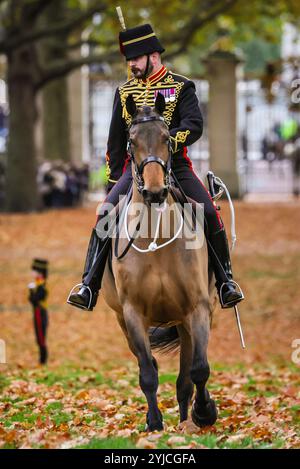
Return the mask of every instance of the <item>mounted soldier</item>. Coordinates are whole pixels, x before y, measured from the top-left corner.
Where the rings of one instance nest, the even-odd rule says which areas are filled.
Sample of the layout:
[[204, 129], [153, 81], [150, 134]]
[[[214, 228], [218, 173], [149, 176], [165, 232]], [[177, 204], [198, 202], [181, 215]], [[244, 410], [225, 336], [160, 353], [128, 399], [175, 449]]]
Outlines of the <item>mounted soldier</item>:
[[[186, 196], [204, 205], [204, 212], [206, 223], [206, 236], [214, 254], [211, 258], [216, 280], [216, 285], [223, 308], [232, 307], [243, 299], [243, 295], [233, 280], [229, 250], [224, 225], [209, 192], [195, 173], [187, 152], [187, 147], [195, 142], [201, 137], [203, 129], [203, 121], [195, 91], [195, 84], [187, 78], [169, 71], [162, 63], [161, 56], [164, 50], [150, 25], [146, 24], [119, 33], [120, 51], [125, 57], [133, 77], [116, 90], [109, 133], [106, 156], [108, 180], [108, 194], [105, 202], [114, 206], [118, 204], [120, 195], [126, 195], [132, 182], [132, 176], [130, 160], [127, 150], [128, 131], [132, 118], [126, 107], [126, 100], [131, 94], [137, 106], [153, 106], [159, 92], [165, 97], [164, 119], [169, 128], [172, 155], [171, 168]], [[96, 303], [110, 245], [106, 239], [100, 239], [94, 227], [90, 241], [82, 281], [78, 293], [72, 292], [67, 302], [79, 308], [92, 310]], [[100, 251], [102, 251], [101, 259], [92, 275], [88, 275]], [[106, 204], [104, 202], [98, 218], [104, 216]], [[156, 194], [156, 203], [163, 199], [163, 194]]]

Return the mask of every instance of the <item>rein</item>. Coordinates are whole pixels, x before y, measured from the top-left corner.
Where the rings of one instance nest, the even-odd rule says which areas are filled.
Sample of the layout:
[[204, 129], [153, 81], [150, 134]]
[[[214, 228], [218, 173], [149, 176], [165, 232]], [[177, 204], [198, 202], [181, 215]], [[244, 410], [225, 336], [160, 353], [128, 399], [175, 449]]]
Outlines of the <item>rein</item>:
[[[166, 162], [159, 157], [154, 155], [150, 155], [143, 160], [139, 166], [136, 161], [132, 147], [132, 142], [129, 137], [127, 145], [127, 151], [130, 157], [130, 160], [133, 161], [135, 168], [135, 178], [137, 186], [138, 192], [141, 194], [144, 188], [145, 183], [143, 177], [143, 172], [146, 165], [154, 162], [159, 164], [163, 168], [164, 172], [164, 183], [168, 191], [170, 190], [171, 184], [170, 176], [171, 172], [171, 156], [172, 154], [171, 141], [169, 138], [168, 147], [168, 158]], [[163, 116], [143, 116], [145, 117], [138, 118], [134, 118], [129, 129], [133, 126], [153, 121], [161, 122], [165, 123]]]

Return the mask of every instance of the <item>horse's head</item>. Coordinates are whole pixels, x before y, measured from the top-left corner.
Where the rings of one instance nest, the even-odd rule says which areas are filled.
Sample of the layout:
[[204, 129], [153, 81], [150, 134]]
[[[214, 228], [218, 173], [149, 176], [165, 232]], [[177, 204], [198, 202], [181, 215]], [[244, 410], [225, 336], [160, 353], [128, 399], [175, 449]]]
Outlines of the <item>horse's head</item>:
[[132, 123], [129, 129], [129, 133], [128, 150], [134, 163], [135, 169], [135, 180], [138, 190], [142, 195], [146, 204], [156, 203], [160, 204], [164, 202], [168, 193], [170, 182], [171, 153], [170, 152], [170, 137], [168, 128], [162, 116], [165, 108], [165, 100], [162, 94], [158, 93], [154, 109], [146, 105], [138, 109], [131, 94], [127, 99], [126, 104], [127, 110], [132, 117]]

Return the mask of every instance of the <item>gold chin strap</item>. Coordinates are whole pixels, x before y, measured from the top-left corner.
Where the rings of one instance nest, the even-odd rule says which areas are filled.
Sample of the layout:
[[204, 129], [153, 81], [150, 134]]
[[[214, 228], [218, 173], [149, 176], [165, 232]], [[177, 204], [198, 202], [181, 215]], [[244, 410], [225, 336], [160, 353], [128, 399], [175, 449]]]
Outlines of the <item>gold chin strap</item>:
[[128, 61], [127, 66], [127, 80], [128, 82], [131, 78], [131, 69]]

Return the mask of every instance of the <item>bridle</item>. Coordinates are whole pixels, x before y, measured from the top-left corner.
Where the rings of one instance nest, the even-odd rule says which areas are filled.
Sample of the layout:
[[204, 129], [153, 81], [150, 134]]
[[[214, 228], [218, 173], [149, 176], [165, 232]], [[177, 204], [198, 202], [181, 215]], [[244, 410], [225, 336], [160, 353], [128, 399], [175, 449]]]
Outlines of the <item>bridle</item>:
[[[171, 184], [171, 176], [178, 186], [178, 188], [184, 203], [188, 203], [186, 196], [178, 182], [171, 168], [171, 163], [172, 149], [170, 136], [168, 140], [168, 158], [166, 162], [159, 157], [154, 155], [150, 155], [143, 160], [139, 166], [136, 160], [132, 147], [132, 142], [129, 136], [127, 147], [127, 151], [130, 159], [134, 164], [134, 179], [139, 193], [141, 193], [144, 189], [143, 171], [146, 165], [153, 162], [157, 163], [164, 169], [164, 181], [167, 191], [170, 192], [175, 202], [180, 202], [174, 188]], [[133, 234], [130, 237], [127, 227], [128, 220], [127, 220], [130, 203], [130, 198], [132, 194], [132, 185], [129, 193], [127, 195], [127, 201], [125, 204], [125, 209], [122, 213], [122, 220], [117, 226], [124, 223], [125, 231], [128, 241], [128, 243], [123, 252], [119, 256], [118, 249], [119, 243], [118, 228], [115, 245], [115, 256], [119, 261], [125, 256], [131, 247], [140, 252], [140, 253], [144, 253], [157, 250], [162, 248], [176, 240], [182, 230], [184, 220], [181, 211], [180, 213], [181, 219], [179, 228], [172, 238], [157, 246], [157, 240], [159, 233], [159, 228], [162, 214], [168, 204], [162, 204], [162, 207], [156, 207], [158, 214], [158, 218], [154, 238], [147, 249], [142, 249], [135, 245], [134, 242], [138, 236], [144, 212], [143, 211]], [[152, 121], [161, 121], [167, 126], [162, 116], [158, 115], [145, 115], [147, 116], [133, 118], [132, 122], [128, 129], [129, 134], [132, 126]]]
[[[131, 161], [133, 161], [135, 169], [135, 180], [139, 194], [144, 190], [145, 183], [143, 177], [143, 172], [146, 165], [154, 162], [159, 164], [163, 168], [164, 172], [164, 184], [169, 192], [171, 185], [171, 158], [172, 152], [171, 145], [171, 141], [169, 138], [168, 145], [168, 158], [166, 162], [159, 157], [154, 155], [150, 155], [147, 157], [138, 165], [133, 152], [131, 139], [129, 137], [127, 144], [127, 152], [129, 155]], [[146, 116], [138, 118], [138, 117], [133, 119], [128, 131], [129, 133], [132, 126], [153, 121], [160, 121], [167, 125], [164, 120], [163, 116], [155, 116]]]

